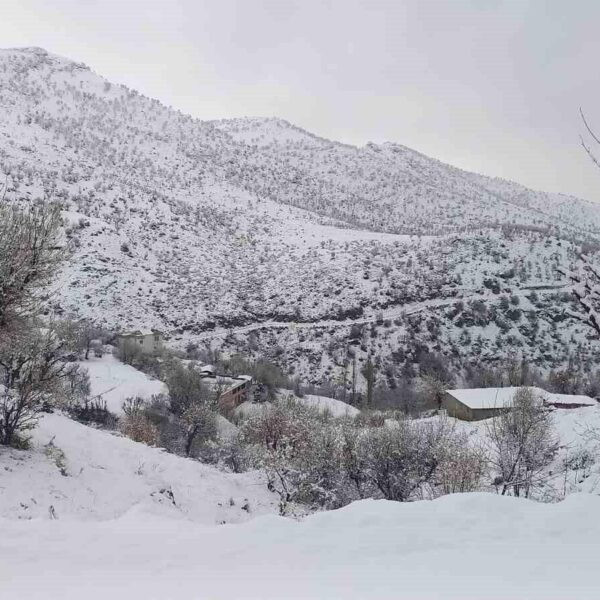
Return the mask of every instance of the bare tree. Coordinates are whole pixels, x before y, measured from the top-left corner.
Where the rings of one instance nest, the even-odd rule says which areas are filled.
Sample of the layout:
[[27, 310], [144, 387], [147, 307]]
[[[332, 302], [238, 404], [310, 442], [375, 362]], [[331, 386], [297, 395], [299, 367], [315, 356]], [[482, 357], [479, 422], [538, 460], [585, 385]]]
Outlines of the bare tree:
[[26, 210], [4, 205], [0, 206], [0, 444], [13, 444], [20, 433], [33, 429], [45, 404], [64, 392], [63, 383], [73, 369], [65, 361], [66, 346], [52, 327], [42, 327], [37, 318], [41, 311], [40, 290], [50, 282], [64, 257], [59, 241], [61, 219], [58, 207], [40, 204]]
[[5, 327], [12, 317], [25, 317], [37, 314], [39, 307], [39, 291], [50, 282], [64, 258], [64, 252], [59, 243], [61, 219], [59, 207], [52, 205], [36, 205], [24, 211], [12, 206], [0, 206], [0, 330]]
[[[594, 153], [591, 148], [591, 145], [584, 139], [583, 135], [580, 135], [580, 142], [582, 146], [594, 164], [600, 168], [600, 161], [596, 157]], [[595, 144], [600, 145], [600, 139], [595, 133], [588, 123], [584, 113], [580, 106], [580, 115], [583, 123], [591, 139]]]
[[521, 388], [515, 394], [511, 408], [496, 418], [490, 419], [486, 426], [488, 444], [490, 452], [490, 462], [497, 475], [495, 483], [503, 496], [511, 491], [515, 495], [528, 497], [535, 488], [543, 485], [545, 478], [543, 472], [553, 458], [558, 448], [558, 443], [555, 437], [551, 413], [543, 404], [542, 398], [536, 396], [535, 392], [529, 388]]
[[[568, 277], [573, 284], [573, 292], [578, 303], [583, 310], [583, 314], [575, 313], [569, 311], [569, 315], [581, 321], [594, 330], [596, 334], [600, 337], [600, 267], [594, 263], [594, 258], [591, 253], [582, 251], [578, 253], [579, 267], [577, 271], [570, 271], [563, 269], [558, 269], [562, 274]], [[584, 113], [580, 107], [580, 116], [591, 142], [586, 141], [583, 135], [580, 135], [580, 143], [594, 164], [600, 168], [600, 162], [592, 149], [592, 143], [600, 146], [600, 138], [589, 125]]]
[[77, 340], [79, 349], [84, 355], [84, 359], [88, 360], [90, 351], [95, 348], [94, 344], [99, 343], [101, 348], [102, 341], [106, 336], [106, 332], [89, 321], [84, 319], [78, 322], [78, 333]]
[[3, 330], [0, 342], [0, 444], [9, 445], [15, 443], [17, 434], [28, 431], [35, 427], [39, 415], [46, 404], [68, 393], [63, 386], [65, 381], [77, 366], [67, 363], [64, 359], [64, 343], [59, 340], [52, 329], [44, 330], [19, 323]]
[[573, 283], [573, 293], [582, 311], [583, 312], [566, 311], [570, 316], [582, 322], [594, 330], [597, 335], [600, 336], [600, 268], [594, 264], [594, 259], [592, 255], [581, 252], [578, 253], [579, 265], [578, 270], [574, 271], [559, 268], [559, 272], [566, 276]]
[[216, 436], [216, 410], [220, 393], [211, 391], [204, 383], [199, 373], [192, 368], [187, 368], [177, 365], [173, 369], [166, 381], [169, 391], [169, 403], [171, 412], [179, 419], [185, 430], [184, 450], [187, 457], [191, 455], [195, 442], [199, 439], [210, 439]]

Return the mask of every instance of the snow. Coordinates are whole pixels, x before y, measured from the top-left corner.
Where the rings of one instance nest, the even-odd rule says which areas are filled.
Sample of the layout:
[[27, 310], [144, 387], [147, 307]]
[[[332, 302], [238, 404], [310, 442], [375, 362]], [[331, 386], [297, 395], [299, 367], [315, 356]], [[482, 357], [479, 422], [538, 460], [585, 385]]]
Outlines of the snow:
[[[120, 517], [134, 509], [149, 515], [180, 518], [206, 524], [241, 522], [261, 514], [276, 512], [277, 504], [259, 473], [253, 472], [238, 474], [223, 472], [207, 465], [138, 443], [117, 434], [88, 427], [59, 414], [50, 414], [43, 417], [38, 428], [33, 433], [33, 448], [27, 451], [0, 448], [0, 518], [17, 520], [28, 519], [48, 519], [51, 506], [60, 521], [104, 521]], [[57, 456], [65, 456], [59, 462], [64, 465], [64, 476], [57, 464]], [[249, 512], [241, 508], [247, 501], [249, 505]]]
[[[337, 511], [318, 513], [298, 521], [275, 516], [279, 505], [260, 472], [233, 474], [135, 442], [114, 433], [82, 425], [58, 413], [44, 415], [27, 451], [0, 449], [0, 599], [76, 598], [125, 600], [175, 598], [242, 600], [260, 599], [429, 600], [594, 599], [598, 596], [595, 557], [600, 549], [600, 522], [592, 517], [600, 511], [600, 498], [595, 494], [600, 480], [599, 468], [595, 464], [554, 482], [566, 493], [580, 491], [553, 505], [487, 493], [460, 494], [406, 504], [371, 500], [357, 502]], [[600, 406], [552, 412], [562, 448], [553, 470], [565, 456], [596, 447], [584, 436], [587, 429], [600, 427]], [[129, 376], [139, 379], [111, 356], [87, 361], [95, 366], [99, 385]], [[308, 395], [298, 401], [330, 410], [337, 417], [347, 405], [329, 398]], [[479, 423], [455, 422], [470, 434], [476, 444], [486, 429]], [[232, 435], [236, 428], [221, 417], [218, 424], [222, 435]], [[244, 410], [269, 406], [245, 403]]]
[[[353, 417], [360, 413], [359, 409], [341, 401], [328, 397], [313, 395], [296, 396], [287, 390], [279, 390], [279, 397], [280, 399], [290, 398], [299, 403], [323, 411], [327, 411], [334, 417]], [[233, 412], [238, 416], [250, 417], [262, 414], [266, 408], [272, 406], [270, 402], [256, 403], [248, 401], [240, 404]]]
[[[572, 271], [577, 248], [573, 241], [600, 233], [599, 206], [573, 198], [532, 191], [516, 184], [461, 171], [393, 143], [358, 148], [318, 138], [280, 119], [241, 119], [203, 123], [105, 79], [80, 65], [38, 49], [0, 50], [0, 135], [7, 200], [21, 202], [43, 197], [50, 186], [63, 207], [73, 256], [56, 285], [56, 304], [66, 316], [90, 319], [110, 330], [163, 329], [168, 344], [183, 348], [192, 341], [226, 352], [247, 346], [252, 335], [257, 356], [276, 346], [284, 350], [277, 361], [285, 368], [295, 366], [295, 374], [318, 385], [328, 379], [335, 364], [333, 353], [354, 323], [373, 323], [377, 333], [356, 349], [358, 362], [369, 357], [393, 369], [395, 351], [410, 352], [413, 342], [431, 348], [453, 345], [460, 354], [455, 363], [480, 360], [485, 363], [510, 357], [511, 349], [520, 344], [524, 358], [543, 369], [567, 363], [573, 344], [581, 345], [582, 360], [599, 360], [584, 325], [569, 316], [557, 329], [552, 316], [564, 307], [565, 280], [558, 270]], [[487, 279], [501, 288], [496, 298], [480, 295], [489, 310], [473, 311], [468, 307]], [[503, 293], [520, 299], [520, 315], [513, 306], [497, 310]], [[532, 305], [525, 299], [535, 287], [540, 300]], [[432, 342], [428, 325], [440, 326]], [[378, 314], [391, 323], [377, 326]], [[464, 310], [452, 309], [461, 300]]]
[[234, 410], [235, 416], [250, 417], [261, 415], [269, 406], [273, 406], [270, 402], [257, 403], [246, 401], [237, 406]]
[[594, 406], [599, 403], [594, 399], [584, 395], [559, 394], [555, 393], [549, 393], [545, 392], [544, 396], [547, 402], [551, 404], [574, 405], [579, 405]]
[[121, 414], [123, 401], [129, 397], [139, 396], [143, 398], [149, 398], [153, 395], [167, 393], [167, 388], [161, 381], [154, 379], [130, 366], [123, 363], [110, 354], [106, 354], [101, 358], [91, 357], [86, 361], [81, 361], [79, 364], [88, 371], [90, 377], [91, 391], [91, 396], [99, 396], [106, 401], [108, 410], [116, 414]]
[[503, 388], [483, 388], [463, 389], [447, 390], [448, 393], [467, 406], [475, 409], [500, 408], [512, 405], [514, 394], [518, 391], [519, 387], [507, 387]]
[[0, 597], [32, 600], [49, 598], [101, 600], [182, 598], [236, 600], [331, 600], [335, 598], [370, 600], [499, 600], [522, 599], [534, 600], [597, 599], [598, 593], [596, 558], [600, 545], [600, 522], [592, 517], [600, 511], [600, 497], [577, 494], [556, 505], [541, 505], [525, 500], [486, 494], [459, 494], [438, 499], [405, 504], [382, 501], [360, 501], [340, 510], [317, 514], [299, 522], [273, 516], [262, 517], [241, 525], [210, 526], [149, 514], [138, 507], [112, 521], [80, 523], [60, 520], [2, 521], [0, 543]]
[[293, 397], [296, 401], [310, 407], [316, 408], [322, 411], [327, 411], [334, 417], [345, 417], [343, 416], [353, 417], [359, 414], [360, 410], [342, 401], [327, 397], [314, 395], [306, 395], [302, 397]]
[[216, 415], [216, 423], [219, 436], [223, 439], [229, 439], [235, 436], [238, 431], [237, 427], [227, 419], [221, 415]]
[[[447, 393], [451, 395], [467, 406], [474, 409], [502, 408], [511, 406], [516, 392], [522, 388], [516, 387], [506, 387], [502, 388], [480, 388], [447, 390]], [[549, 393], [542, 389], [533, 386], [529, 388], [539, 397], [550, 403], [594, 406], [598, 403], [595, 400], [587, 396]]]

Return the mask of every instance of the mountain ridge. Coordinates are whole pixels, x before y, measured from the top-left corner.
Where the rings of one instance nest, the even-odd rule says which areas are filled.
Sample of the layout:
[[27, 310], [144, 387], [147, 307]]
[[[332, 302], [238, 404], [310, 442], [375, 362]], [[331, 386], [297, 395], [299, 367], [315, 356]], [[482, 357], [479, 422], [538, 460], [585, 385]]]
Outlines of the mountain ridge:
[[[394, 371], [400, 355], [413, 360], [422, 349], [446, 353], [458, 361], [494, 360], [508, 353], [499, 346], [510, 342], [541, 365], [562, 364], [576, 348], [588, 357], [595, 355], [586, 331], [572, 320], [562, 333], [554, 330], [569, 301], [558, 292], [566, 284], [556, 267], [571, 268], [576, 262], [577, 242], [600, 240], [600, 207], [579, 199], [529, 190], [518, 184], [463, 171], [398, 144], [352, 146], [326, 140], [278, 118], [204, 121], [174, 110], [123, 85], [114, 85], [80, 64], [34, 49], [0, 51], [0, 163], [8, 200], [23, 203], [46, 198], [62, 203], [72, 259], [61, 275], [58, 292], [49, 309], [59, 314], [92, 318], [111, 328], [152, 326], [171, 331], [171, 343], [182, 346], [200, 339], [215, 348], [267, 355], [287, 368], [316, 380], [331, 378], [348, 350], [352, 326], [363, 323], [357, 351], [362, 361], [371, 355]], [[519, 311], [498, 307], [503, 296], [521, 299]], [[403, 315], [402, 306], [423, 303], [423, 310]], [[543, 299], [530, 301], [527, 290], [537, 287]], [[250, 324], [263, 324], [266, 331], [243, 331]], [[315, 324], [313, 329], [294, 329], [293, 323]], [[290, 328], [268, 328], [267, 323], [290, 323]], [[481, 291], [485, 312], [472, 298]], [[394, 312], [379, 324], [379, 313]], [[554, 359], [547, 348], [560, 345]], [[457, 313], [452, 302], [466, 305]]]

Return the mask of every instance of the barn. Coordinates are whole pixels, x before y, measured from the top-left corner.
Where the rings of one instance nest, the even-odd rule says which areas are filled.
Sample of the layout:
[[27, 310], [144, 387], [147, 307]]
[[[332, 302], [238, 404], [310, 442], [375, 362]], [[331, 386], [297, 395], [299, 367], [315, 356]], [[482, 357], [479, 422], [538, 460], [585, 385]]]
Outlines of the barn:
[[[522, 388], [516, 387], [504, 387], [500, 388], [482, 388], [446, 390], [442, 399], [442, 406], [450, 416], [467, 421], [475, 421], [489, 418], [497, 415], [511, 408], [515, 393]], [[544, 404], [551, 407], [565, 409], [596, 405], [597, 401], [587, 396], [581, 395], [557, 394], [547, 392], [541, 388], [529, 387], [532, 391], [542, 399]]]

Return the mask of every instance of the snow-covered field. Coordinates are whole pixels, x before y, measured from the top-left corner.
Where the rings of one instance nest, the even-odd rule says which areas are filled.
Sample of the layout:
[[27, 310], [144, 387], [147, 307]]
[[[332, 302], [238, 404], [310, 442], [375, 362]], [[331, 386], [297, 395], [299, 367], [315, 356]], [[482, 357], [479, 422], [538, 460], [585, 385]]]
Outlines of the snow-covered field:
[[594, 600], [598, 597], [597, 556], [600, 545], [600, 497], [577, 494], [558, 504], [542, 505], [529, 501], [486, 494], [466, 494], [407, 504], [379, 501], [362, 501], [337, 511], [317, 514], [298, 522], [274, 516], [262, 517], [241, 525], [210, 526], [151, 514], [137, 507], [117, 519], [102, 522], [34, 521], [3, 521], [0, 542], [0, 598], [13, 599], [153, 599], [188, 598], [211, 600], [320, 600], [485, 599]]
[[302, 404], [319, 410], [328, 412], [334, 417], [342, 417], [346, 416], [353, 417], [359, 414], [360, 410], [342, 401], [327, 397], [314, 395], [306, 395], [300, 398], [296, 397], [295, 399]]
[[13, 520], [48, 519], [54, 516], [61, 521], [104, 520], [117, 518], [134, 509], [159, 516], [175, 516], [206, 524], [240, 522], [261, 514], [277, 512], [276, 498], [268, 492], [261, 476], [257, 473], [233, 474], [223, 472], [194, 460], [183, 458], [112, 433], [85, 426], [58, 414], [44, 416], [34, 433], [32, 449], [27, 451], [0, 448], [0, 517]]
[[149, 377], [145, 374], [134, 368], [121, 362], [110, 354], [106, 354], [101, 358], [91, 357], [85, 361], [81, 361], [80, 365], [87, 370], [90, 377], [91, 393], [92, 397], [99, 397], [106, 402], [108, 410], [116, 414], [121, 414], [123, 401], [127, 398], [138, 396], [144, 398], [149, 398], [153, 395], [167, 392], [166, 386], [160, 381]]

